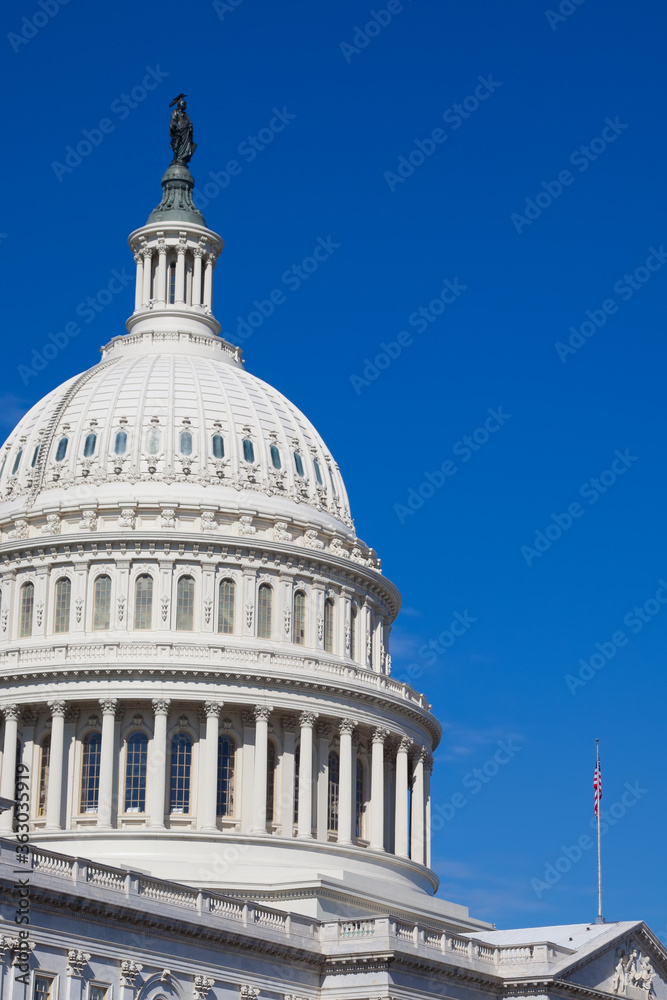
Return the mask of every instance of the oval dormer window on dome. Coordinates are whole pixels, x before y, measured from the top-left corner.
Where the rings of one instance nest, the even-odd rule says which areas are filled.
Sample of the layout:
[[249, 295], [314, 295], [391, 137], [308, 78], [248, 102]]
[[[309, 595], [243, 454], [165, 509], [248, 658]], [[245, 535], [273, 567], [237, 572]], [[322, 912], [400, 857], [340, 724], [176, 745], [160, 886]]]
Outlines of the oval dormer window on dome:
[[224, 441], [222, 435], [218, 434], [214, 434], [212, 438], [212, 447], [213, 457], [216, 459], [220, 459], [224, 458]]
[[315, 459], [313, 464], [318, 485], [323, 486], [323, 480], [319, 463], [317, 459]]
[[299, 477], [304, 478], [304, 470], [302, 458], [299, 452], [295, 450], [294, 455], [294, 460], [296, 472]]
[[12, 475], [16, 475], [22, 458], [23, 451], [22, 449], [17, 453], [12, 469]]
[[270, 447], [270, 452], [272, 464], [275, 469], [280, 470], [282, 466], [281, 458], [279, 449], [274, 443]]
[[191, 432], [185, 430], [180, 433], [180, 451], [182, 455], [187, 456], [192, 455], [193, 441]]
[[38, 444], [35, 448], [33, 454], [32, 460], [31, 463], [31, 467], [34, 468], [37, 462], [38, 457], [39, 455], [40, 445]]
[[96, 446], [97, 436], [95, 433], [89, 433], [86, 437], [84, 445], [84, 449], [83, 454], [85, 458], [90, 457], [94, 454]]
[[243, 456], [244, 460], [248, 463], [253, 464], [255, 460], [254, 450], [254, 446], [252, 441], [246, 438], [242, 441], [243, 449]]
[[57, 462], [61, 462], [65, 459], [67, 451], [68, 445], [68, 437], [62, 437], [59, 442], [57, 448], [55, 459]]
[[154, 455], [158, 454], [160, 447], [160, 442], [161, 438], [159, 429], [155, 428], [151, 428], [148, 432], [147, 437], [147, 450], [149, 454]]
[[125, 453], [127, 446], [127, 433], [123, 430], [119, 430], [116, 435], [114, 445], [114, 453], [117, 455], [122, 455]]

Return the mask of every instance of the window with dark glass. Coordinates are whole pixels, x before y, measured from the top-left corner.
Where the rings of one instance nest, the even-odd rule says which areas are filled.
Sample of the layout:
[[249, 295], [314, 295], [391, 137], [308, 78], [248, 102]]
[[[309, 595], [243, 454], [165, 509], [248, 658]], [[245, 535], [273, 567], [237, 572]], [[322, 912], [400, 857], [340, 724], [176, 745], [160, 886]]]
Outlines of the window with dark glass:
[[31, 636], [33, 629], [34, 599], [34, 585], [31, 583], [26, 583], [21, 587], [20, 596], [20, 610], [19, 633], [21, 637]]
[[192, 455], [193, 443], [192, 433], [186, 430], [181, 432], [180, 437], [180, 451], [182, 455], [188, 456]]
[[38, 444], [35, 448], [33, 454], [32, 460], [31, 463], [31, 467], [34, 468], [37, 462], [38, 457], [39, 455], [40, 445]]
[[254, 450], [254, 446], [252, 441], [246, 438], [242, 441], [243, 451], [243, 457], [246, 462], [250, 463], [254, 463], [255, 459]]
[[144, 813], [146, 802], [146, 776], [147, 770], [148, 736], [142, 732], [135, 732], [128, 738], [126, 748], [125, 780], [124, 809], [126, 813]]
[[334, 611], [335, 607], [333, 598], [327, 598], [324, 607], [324, 647], [326, 651], [333, 652], [334, 640]]
[[212, 438], [212, 444], [213, 458], [220, 459], [224, 458], [224, 440], [221, 434], [214, 434]]
[[271, 638], [272, 632], [272, 599], [273, 593], [270, 584], [261, 584], [258, 593], [257, 622], [257, 635], [261, 638]]
[[194, 605], [195, 583], [193, 578], [189, 576], [184, 576], [179, 579], [177, 586], [176, 630], [192, 631], [194, 627]]
[[68, 444], [68, 438], [64, 437], [60, 439], [57, 447], [55, 459], [58, 462], [62, 462], [66, 456]]
[[218, 619], [218, 632], [225, 634], [233, 634], [234, 630], [235, 608], [235, 582], [229, 579], [220, 581], [219, 590]]
[[94, 454], [96, 445], [97, 435], [94, 433], [90, 433], [85, 437], [84, 448], [84, 457], [90, 457]]
[[135, 630], [148, 630], [152, 628], [152, 609], [153, 587], [153, 580], [151, 576], [147, 574], [143, 574], [137, 578], [135, 586], [135, 603], [134, 626]]
[[305, 645], [306, 623], [306, 597], [305, 593], [301, 591], [297, 591], [294, 596], [293, 623], [293, 640], [295, 644]]
[[80, 809], [81, 813], [96, 813], [98, 809], [101, 752], [101, 736], [99, 732], [92, 732], [85, 737], [83, 743], [81, 785], [81, 798]]
[[116, 433], [114, 445], [114, 453], [119, 456], [125, 453], [127, 446], [127, 434], [124, 430], [120, 430]]
[[94, 588], [93, 611], [93, 630], [108, 630], [110, 627], [111, 605], [111, 580], [109, 576], [105, 575], [101, 575], [96, 578]]
[[17, 473], [21, 460], [23, 452], [24, 450], [20, 449], [17, 454], [12, 468], [12, 475], [15, 475]]
[[316, 458], [313, 463], [317, 481], [317, 482], [321, 487], [323, 484], [323, 480], [319, 463]]
[[299, 452], [295, 451], [294, 454], [294, 460], [296, 472], [299, 477], [304, 477], [304, 470], [302, 458]]
[[357, 608], [353, 605], [351, 609], [350, 628], [350, 655], [353, 660], [356, 660], [357, 656], [357, 617], [358, 613]]
[[282, 465], [281, 459], [280, 452], [278, 448], [274, 443], [270, 447], [270, 453], [272, 464], [275, 469], [281, 469]]
[[275, 819], [275, 796], [276, 774], [276, 764], [277, 758], [275, 745], [270, 739], [267, 748], [267, 784], [266, 811], [267, 823], [272, 823]]
[[330, 751], [328, 759], [328, 795], [327, 818], [328, 831], [334, 833], [338, 831], [339, 793], [339, 771], [340, 771], [338, 754], [334, 751]]
[[236, 746], [234, 739], [227, 735], [220, 735], [218, 741], [217, 808], [216, 806], [217, 815], [223, 817], [234, 815], [235, 754]]
[[39, 785], [38, 790], [38, 797], [37, 814], [39, 818], [46, 815], [46, 805], [48, 782], [50, 759], [51, 738], [48, 734], [42, 741], [40, 751]]
[[192, 739], [187, 733], [178, 733], [172, 738], [171, 749], [170, 812], [187, 814], [190, 810], [190, 795], [192, 748]]
[[169, 264], [168, 289], [169, 289], [168, 294], [169, 303], [173, 304], [175, 301], [176, 273], [176, 265], [174, 261]]
[[361, 760], [357, 758], [356, 769], [356, 783], [355, 806], [355, 837], [363, 837], [363, 825], [365, 798], [364, 795], [364, 769]]
[[294, 759], [294, 796], [293, 823], [298, 824], [299, 789], [300, 757], [300, 743], [298, 743], [295, 748]]
[[54, 632], [59, 633], [68, 632], [70, 625], [71, 591], [71, 581], [67, 578], [61, 578], [56, 582], [55, 589], [54, 614]]

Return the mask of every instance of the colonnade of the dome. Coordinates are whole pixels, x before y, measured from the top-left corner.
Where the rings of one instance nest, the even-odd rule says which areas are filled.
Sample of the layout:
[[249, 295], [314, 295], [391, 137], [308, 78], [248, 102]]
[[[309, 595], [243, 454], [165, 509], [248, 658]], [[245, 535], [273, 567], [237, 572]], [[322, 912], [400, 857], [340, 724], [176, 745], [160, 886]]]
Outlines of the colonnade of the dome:
[[[268, 705], [241, 705], [214, 700], [184, 700], [180, 698], [103, 698], [78, 702], [61, 700], [56, 691], [53, 700], [5, 705], [0, 794], [13, 797], [17, 761], [21, 760], [29, 795], [29, 822], [34, 836], [55, 837], [62, 832], [143, 831], [177, 830], [307, 839], [394, 853], [422, 865], [430, 863], [429, 825], [431, 756], [427, 747], [386, 726], [368, 726], [350, 715], [340, 719], [312, 709], [286, 714]], [[0, 815], [0, 829], [10, 833], [14, 820], [11, 811]]]

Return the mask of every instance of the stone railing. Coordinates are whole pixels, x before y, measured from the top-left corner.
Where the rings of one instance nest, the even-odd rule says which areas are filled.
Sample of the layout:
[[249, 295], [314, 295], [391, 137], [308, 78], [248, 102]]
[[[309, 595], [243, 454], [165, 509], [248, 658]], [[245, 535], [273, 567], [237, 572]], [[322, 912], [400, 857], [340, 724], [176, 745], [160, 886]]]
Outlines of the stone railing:
[[424, 711], [430, 711], [430, 706], [426, 698], [408, 685], [389, 676], [357, 665], [319, 657], [300, 656], [243, 647], [237, 648], [201, 642], [184, 643], [161, 641], [158, 633], [154, 643], [133, 643], [125, 641], [105, 642], [59, 643], [55, 645], [14, 647], [0, 652], [0, 676], [13, 673], [20, 668], [52, 664], [56, 671], [63, 666], [70, 669], [85, 668], [87, 662], [94, 663], [96, 670], [100, 663], [119, 666], [141, 664], [149, 670], [167, 663], [180, 666], [204, 664], [209, 670], [212, 664], [221, 668], [256, 667], [264, 673], [273, 671], [277, 679], [286, 673], [328, 676], [383, 694], [393, 696]]
[[[370, 949], [408, 951], [449, 964], [476, 967], [482, 972], [501, 977], [541, 974], [564, 957], [573, 954], [573, 950], [547, 942], [507, 946], [484, 943], [465, 935], [435, 929], [385, 916], [320, 922], [303, 916], [228, 897], [223, 894], [163, 880], [81, 859], [33, 848], [31, 852], [32, 872], [70, 881], [74, 888], [89, 886], [108, 891], [107, 903], [126, 901], [142, 911], [151, 903], [188, 910], [193, 917], [203, 917], [211, 927], [211, 921], [231, 922], [238, 927], [260, 926], [263, 934], [272, 934], [300, 948], [323, 950], [330, 955], [364, 953]], [[30, 866], [17, 862], [16, 843], [3, 839], [0, 843], [0, 860], [13, 872]]]

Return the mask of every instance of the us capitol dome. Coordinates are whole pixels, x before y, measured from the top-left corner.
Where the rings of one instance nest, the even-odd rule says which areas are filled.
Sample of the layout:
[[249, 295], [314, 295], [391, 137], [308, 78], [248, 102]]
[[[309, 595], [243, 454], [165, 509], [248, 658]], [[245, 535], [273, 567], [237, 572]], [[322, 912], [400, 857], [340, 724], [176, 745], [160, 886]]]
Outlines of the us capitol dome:
[[[126, 332], [103, 346], [99, 363], [53, 390], [22, 418], [0, 453], [0, 527], [2, 534], [0, 641], [5, 727], [1, 793], [11, 797], [16, 743], [32, 774], [30, 824], [35, 844], [116, 864], [132, 864], [163, 878], [270, 894], [297, 883], [311, 896], [323, 878], [364, 878], [373, 897], [379, 879], [396, 893], [433, 893], [438, 881], [429, 866], [429, 774], [440, 731], [424, 697], [390, 677], [389, 633], [401, 602], [396, 588], [383, 577], [377, 555], [355, 533], [340, 469], [316, 428], [281, 392], [246, 371], [240, 349], [223, 340], [213, 310], [213, 275], [224, 245], [192, 203], [193, 179], [186, 162], [174, 162], [162, 178], [162, 201], [128, 240], [136, 265], [135, 305]], [[7, 812], [0, 819], [8, 833], [13, 819]]]

